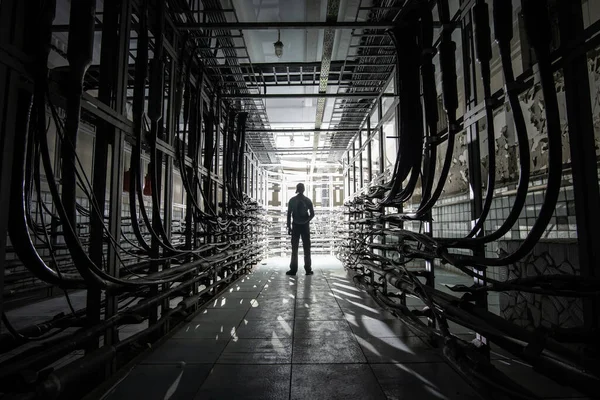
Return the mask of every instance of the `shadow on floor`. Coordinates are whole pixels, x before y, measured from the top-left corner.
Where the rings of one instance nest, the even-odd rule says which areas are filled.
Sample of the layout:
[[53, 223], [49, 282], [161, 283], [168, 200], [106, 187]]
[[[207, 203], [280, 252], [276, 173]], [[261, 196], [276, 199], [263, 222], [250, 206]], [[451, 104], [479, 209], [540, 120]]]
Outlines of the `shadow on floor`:
[[[272, 259], [235, 283], [133, 369], [104, 396], [109, 399], [346, 399], [350, 397], [364, 399], [480, 399], [479, 395], [427, 343], [391, 314], [381, 309], [369, 295], [355, 286], [341, 264], [334, 257], [314, 257], [314, 276], [286, 276], [288, 259]], [[573, 393], [558, 391], [568, 397]]]

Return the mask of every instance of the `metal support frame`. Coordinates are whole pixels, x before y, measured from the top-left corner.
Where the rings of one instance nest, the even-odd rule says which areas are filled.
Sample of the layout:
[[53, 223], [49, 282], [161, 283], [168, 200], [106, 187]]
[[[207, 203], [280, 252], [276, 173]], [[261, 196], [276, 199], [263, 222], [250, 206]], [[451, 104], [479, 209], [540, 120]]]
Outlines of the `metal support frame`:
[[[121, 4], [108, 3], [104, 10], [104, 19], [101, 52], [99, 100], [118, 113], [123, 113], [127, 89], [126, 72], [128, 65], [128, 54], [130, 35], [130, 2], [126, 1]], [[94, 195], [103, 212], [106, 200], [107, 172], [109, 145], [111, 145], [110, 179], [108, 204], [109, 214], [109, 229], [111, 236], [119, 240], [121, 232], [121, 207], [123, 152], [123, 135], [121, 131], [105, 121], [98, 123], [94, 152], [93, 183]], [[104, 265], [104, 221], [95, 214], [92, 213], [90, 247], [90, 258], [98, 265]], [[87, 294], [87, 325], [91, 326], [100, 322], [101, 295], [100, 290], [89, 288]], [[107, 270], [112, 276], [119, 277], [119, 262], [113, 249], [109, 245], [106, 264]], [[107, 293], [106, 298], [105, 318], [109, 318], [117, 312], [117, 303], [114, 294]], [[106, 332], [105, 343], [111, 345], [117, 341], [116, 330], [112, 328]], [[99, 342], [93, 342], [87, 348], [88, 353], [98, 348]], [[116, 367], [113, 362], [107, 369], [107, 374], [113, 373]]]
[[347, 164], [345, 170], [346, 175], [347, 179], [347, 196], [349, 197], [352, 195], [351, 190], [351, 178], [349, 166], [350, 164], [350, 150], [346, 151], [347, 158], [346, 163]]
[[383, 94], [375, 92], [354, 92], [352, 93], [327, 93], [317, 94], [313, 93], [301, 94], [271, 94], [267, 93], [259, 94], [246, 94], [242, 93], [238, 94], [230, 94], [226, 93], [222, 95], [222, 99], [282, 99], [305, 98], [333, 98], [342, 99], [346, 98], [355, 99], [370, 99], [382, 97], [395, 97], [395, 94]]
[[[352, 161], [352, 165], [353, 183], [353, 192], [351, 193], [355, 194], [357, 191], [357, 186], [356, 161]], [[356, 154], [356, 148], [354, 140], [352, 143], [352, 156], [353, 160], [355, 160]]]
[[[93, 90], [82, 95], [82, 119], [95, 130], [92, 185], [94, 198], [91, 208], [90, 235], [88, 251], [91, 260], [105, 276], [120, 278], [120, 274], [143, 269], [143, 275], [147, 274], [148, 263], [140, 263], [122, 273], [121, 249], [105, 242], [106, 237], [110, 236], [112, 242], [122, 245], [122, 195], [124, 187], [124, 170], [125, 141], [132, 141], [133, 135], [132, 123], [128, 120], [126, 107], [130, 68], [129, 61], [132, 23], [136, 14], [139, 18], [139, 3], [133, 0], [121, 0], [105, 3], [100, 28], [103, 32], [100, 61], [85, 78], [99, 90], [97, 99]], [[5, 0], [0, 3], [0, 136], [3, 152], [0, 167], [0, 198], [0, 225], [6, 233], [8, 217], [11, 174], [16, 107], [20, 91], [29, 95], [31, 88], [31, 77], [27, 67], [28, 60], [23, 47], [24, 31], [22, 27], [28, 11], [26, 2]], [[156, 141], [157, 158], [156, 165], [158, 171], [158, 184], [151, 189], [162, 195], [158, 205], [154, 203], [152, 225], [158, 231], [162, 219], [167, 240], [172, 236], [172, 225], [175, 121], [175, 89], [179, 79], [177, 66], [178, 32], [172, 30], [172, 22], [166, 21], [167, 29], [164, 46], [167, 67], [163, 73], [168, 79], [163, 91], [168, 90], [168, 96], [160, 99], [162, 108], [168, 110], [164, 121], [165, 135]], [[97, 330], [79, 343], [70, 342], [68, 346], [86, 349], [86, 372], [95, 371], [96, 382], [114, 373], [119, 364], [113, 354], [108, 357], [96, 357], [104, 349], [115, 349], [123, 343], [118, 336], [118, 324], [112, 323], [119, 314], [119, 303], [128, 289], [102, 290], [103, 286], [90, 284], [87, 292], [86, 317], [82, 330]], [[168, 331], [169, 295], [163, 293], [169, 287], [146, 285], [153, 288], [142, 296], [162, 296], [155, 306], [144, 308], [143, 318], [150, 316], [150, 325], [161, 324], [151, 335]], [[49, 86], [49, 96], [58, 109], [64, 109], [66, 102], [59, 86], [51, 82]], [[0, 245], [0, 314], [4, 304], [2, 300], [6, 243], [4, 239]], [[169, 261], [153, 259], [149, 272], [169, 269]], [[238, 255], [231, 263], [236, 276], [241, 272], [242, 258]], [[160, 254], [157, 239], [153, 238], [153, 255], [172, 256], [165, 248]], [[56, 245], [55, 237], [61, 235], [53, 222], [50, 240]], [[193, 156], [199, 156], [198, 151], [183, 162], [190, 168], [195, 165]], [[210, 180], [211, 184], [225, 186], [216, 173]], [[60, 163], [60, 154], [54, 154], [53, 164], [55, 171]], [[257, 176], [262, 169], [255, 164], [250, 173]], [[240, 239], [241, 228], [232, 228], [233, 235]], [[214, 90], [211, 81], [201, 98]], [[35, 378], [42, 386], [46, 375]], [[218, 98], [216, 108], [221, 109], [223, 99]], [[218, 161], [224, 150], [218, 150], [215, 156]], [[206, 175], [206, 169], [198, 168], [200, 176]], [[191, 85], [198, 84], [196, 78], [190, 77]], [[161, 177], [164, 173], [164, 192], [161, 188]], [[162, 315], [159, 321], [157, 311], [160, 304]], [[60, 377], [70, 381], [73, 377], [69, 375]], [[95, 203], [97, 203], [100, 215], [96, 215]], [[189, 246], [198, 247], [191, 239]], [[217, 126], [217, 142], [221, 131]], [[143, 137], [143, 147], [149, 143]], [[189, 208], [185, 218], [192, 215]], [[228, 281], [231, 274], [224, 271]], [[251, 161], [246, 157], [245, 161], [248, 166]], [[258, 185], [253, 189], [259, 194]]]
[[[372, 141], [369, 139], [367, 145], [367, 153], [368, 151], [367, 157], [368, 177], [368, 181], [371, 182], [373, 178], [372, 159]], [[367, 121], [367, 138], [371, 138], [371, 129], [370, 118], [368, 118]]]
[[[561, 46], [558, 50], [554, 47], [550, 58], [552, 73], [563, 68], [570, 139], [571, 162], [577, 219], [577, 232], [582, 276], [597, 278], [599, 274], [599, 251], [594, 244], [600, 236], [600, 212], [597, 206], [600, 202], [598, 179], [598, 163], [594, 141], [593, 112], [591, 108], [588, 66], [588, 51], [592, 51], [595, 58], [599, 42], [598, 35], [600, 24], [596, 23], [584, 29], [582, 1], [568, 2], [550, 2], [551, 24], [557, 16], [560, 23]], [[461, 3], [459, 9], [451, 19], [456, 22], [444, 27], [445, 34], [450, 33], [458, 27], [462, 27], [462, 54], [457, 56], [462, 57], [462, 66], [464, 73], [464, 89], [465, 113], [457, 122], [463, 126], [467, 140], [467, 156], [470, 191], [471, 219], [473, 221], [480, 217], [483, 207], [482, 166], [480, 156], [480, 132], [478, 128], [479, 121], [486, 116], [485, 104], [477, 99], [477, 77], [481, 75], [475, 62], [474, 26], [472, 22], [475, 10], [471, 10], [475, 4], [481, 5], [484, 1], [469, 0]], [[487, 296], [485, 291], [470, 291], [463, 299], [465, 306], [482, 317], [482, 321], [488, 319], [499, 326], [504, 322], [487, 311]], [[584, 307], [585, 335], [593, 334], [598, 326], [598, 296], [585, 297], [582, 293]], [[349, 238], [346, 247], [352, 249], [354, 236], [361, 233], [356, 219], [364, 212], [361, 206], [364, 199], [360, 198], [349, 207], [350, 227], [355, 229]], [[508, 88], [521, 93], [537, 84], [535, 69], [527, 69], [516, 79], [517, 85], [512, 85]], [[373, 277], [360, 276], [365, 270], [360, 261], [367, 263], [372, 262], [367, 255], [358, 260], [348, 257], [348, 267], [355, 269], [364, 284], [377, 292], [381, 289], [378, 285], [371, 285]], [[352, 142], [346, 149], [345, 172], [350, 175], [350, 167], [360, 163], [363, 146], [358, 150]], [[419, 271], [418, 277], [426, 276], [429, 288], [434, 286], [433, 269], [428, 256], [424, 255], [426, 266], [426, 271]], [[456, 243], [448, 247], [468, 249], [476, 255], [485, 257], [485, 249], [483, 245], [466, 244], [462, 247]], [[504, 95], [499, 89], [490, 99], [486, 98], [496, 110], [502, 107]], [[593, 339], [586, 339], [582, 336], [577, 339], [564, 337], [556, 340], [564, 343], [575, 341], [594, 347], [597, 345]], [[489, 337], [497, 338], [499, 346], [503, 339], [481, 325], [474, 324], [469, 327], [476, 331], [485, 332]], [[418, 218], [425, 223], [424, 234], [431, 237], [431, 215], [418, 214]], [[474, 269], [479, 275], [474, 278], [474, 286], [483, 285], [481, 277], [485, 277], [485, 267]], [[480, 349], [483, 354], [489, 356], [489, 344], [485, 336], [477, 336], [485, 346]], [[452, 243], [452, 238], [433, 238], [433, 243], [443, 243], [442, 246]], [[387, 220], [399, 221], [413, 217], [410, 213], [392, 217]], [[403, 274], [398, 274], [398, 280], [402, 279], [402, 284], [394, 285], [402, 291], [404, 283], [410, 283]], [[462, 262], [455, 265], [465, 268], [473, 268], [466, 262], [467, 258], [456, 258]], [[525, 360], [533, 360], [526, 347], [522, 353]], [[571, 366], [564, 364], [557, 368], [568, 374]], [[584, 374], [587, 369], [582, 362], [576, 374]], [[579, 352], [571, 354], [574, 359], [587, 357]], [[444, 128], [438, 128], [443, 132], [432, 132], [442, 137], [448, 133]], [[419, 234], [419, 246], [429, 242]], [[503, 291], [501, 287], [492, 287], [496, 284], [492, 281], [487, 283], [495, 290]], [[545, 343], [540, 345], [544, 351], [553, 352]], [[448, 1], [438, 1], [438, 7], [448, 6]], [[511, 381], [501, 376], [498, 383], [505, 379], [509, 389]], [[342, 250], [342, 256], [351, 254], [352, 250]], [[468, 323], [466, 318], [456, 320], [459, 324]], [[540, 362], [539, 372], [545, 369], [545, 362]], [[529, 40], [522, 31], [520, 37], [525, 42]], [[593, 391], [596, 386], [592, 384], [584, 390]], [[597, 370], [589, 382], [597, 380]], [[573, 387], [583, 389], [577, 380]], [[394, 305], [390, 301], [390, 309], [399, 310]], [[557, 32], [552, 32], [554, 46]], [[570, 379], [565, 378], [561, 382], [569, 384]], [[547, 373], [552, 377], [558, 377], [557, 373]], [[482, 260], [481, 265], [488, 264], [487, 260]], [[511, 350], [512, 345], [505, 344], [506, 348]], [[483, 10], [487, 11], [486, 7], [479, 7], [479, 11]], [[546, 9], [539, 9], [540, 13], [546, 13]], [[518, 385], [514, 385], [517, 391], [521, 390]], [[447, 261], [453, 258], [440, 257]], [[430, 250], [430, 254], [434, 254], [437, 250]], [[519, 329], [514, 325], [514, 333]], [[364, 225], [373, 223], [367, 220]], [[444, 328], [439, 331], [445, 335]], [[484, 235], [483, 229], [478, 235]], [[524, 288], [522, 292], [531, 292]], [[528, 397], [527, 390], [522, 390]], [[440, 43], [438, 38], [435, 47]], [[359, 253], [364, 250], [360, 246]], [[430, 277], [424, 272], [430, 272]], [[509, 7], [508, 12], [514, 11]], [[525, 68], [531, 67], [526, 63]], [[494, 265], [493, 260], [488, 263]], [[547, 337], [555, 337], [551, 334]]]
[[[562, 67], [564, 71], [571, 152], [573, 176], [582, 275], [599, 277], [600, 254], [595, 243], [600, 234], [600, 198], [587, 67], [586, 49], [597, 47], [598, 39], [584, 30], [580, 1], [564, 1], [559, 16], [563, 45], [562, 52], [554, 57], [554, 69]], [[118, 242], [120, 238], [123, 177], [122, 170], [125, 142], [132, 134], [131, 124], [127, 119], [125, 107], [129, 68], [127, 64], [132, 3], [135, 8], [137, 1], [122, 0], [119, 8], [113, 3], [105, 5], [102, 23], [95, 27], [103, 30], [103, 43], [100, 71], [99, 99], [85, 93], [83, 107], [97, 126], [96, 144], [94, 158], [94, 191], [98, 199], [106, 199], [105, 191], [108, 187], [109, 232]], [[369, 27], [380, 30], [391, 22], [272, 23], [232, 23], [180, 24], [169, 21], [171, 33], [165, 46], [170, 58], [165, 74], [169, 76], [169, 91], [166, 136], [158, 140], [158, 162], [165, 175], [162, 205], [153, 209], [155, 228], [159, 227], [160, 209], [164, 208], [163, 219], [167, 235], [171, 236], [172, 186], [175, 123], [174, 94], [177, 59], [176, 54], [178, 30], [195, 31], [201, 29], [349, 29]], [[471, 0], [462, 3], [455, 19], [462, 24], [463, 57], [466, 112], [462, 121], [468, 140], [468, 163], [472, 220], [478, 217], [482, 207], [482, 187], [478, 121], [483, 114], [481, 104], [477, 104], [472, 17], [471, 7], [475, 1]], [[26, 73], [9, 69], [4, 62], [5, 32], [14, 30], [15, 21], [7, 20], [14, 15], [25, 18], [25, 2], [5, 0], [0, 3], [2, 9], [0, 31], [0, 128], [4, 156], [0, 168], [0, 227], [6, 230], [7, 190], [10, 174], [6, 168], [12, 166], [10, 150], [14, 131], [10, 130], [13, 106], [9, 100], [16, 97], [15, 92], [24, 86], [17, 77]], [[334, 114], [345, 116], [347, 124], [331, 130], [309, 130], [312, 132], [357, 133], [360, 145], [358, 149], [352, 139], [352, 150], [346, 145], [323, 150], [345, 152], [349, 196], [355, 195], [364, 185], [364, 162], [362, 152], [368, 151], [368, 177], [373, 180], [371, 138], [379, 134], [380, 174], [385, 170], [385, 140], [383, 126], [371, 127], [369, 115], [364, 129], [351, 129], [361, 122], [361, 110], [341, 109]], [[222, 111], [227, 100], [275, 98], [297, 98], [376, 99], [372, 104], [378, 104], [379, 122], [386, 118], [382, 114], [382, 97], [394, 97], [393, 93], [381, 95], [369, 88], [369, 92], [325, 94], [270, 95], [239, 93], [225, 93], [217, 98], [215, 170], [221, 168], [229, 146], [221, 126], [224, 117]], [[260, 169], [258, 156], [264, 156], [270, 149], [266, 147], [244, 159], [252, 181], [245, 187], [269, 209], [269, 174]], [[97, 263], [102, 264], [103, 232], [100, 217], [93, 222], [90, 253]], [[214, 176], [206, 180], [214, 187], [212, 203], [218, 206], [217, 197], [221, 192], [220, 216], [227, 215], [227, 193], [225, 181]], [[100, 322], [100, 291], [90, 290], [88, 297], [88, 322]], [[585, 327], [598, 327], [598, 298], [584, 301]], [[115, 250], [109, 248], [105, 271], [114, 277], [119, 277], [119, 261]], [[118, 299], [115, 293], [107, 292], [105, 319], [111, 318], [118, 312]], [[119, 343], [115, 327], [106, 328], [105, 345], [115, 345]], [[194, 230], [189, 225], [186, 240], [189, 246], [195, 246]], [[529, 70], [518, 79], [527, 85], [533, 79]], [[426, 282], [434, 287], [433, 264], [425, 266], [431, 275]], [[198, 155], [191, 149], [185, 164], [189, 167]], [[425, 218], [425, 233], [431, 235], [431, 214]], [[207, 65], [207, 70], [214, 71], [238, 66]], [[160, 301], [163, 313], [169, 309], [168, 296]], [[267, 127], [252, 130], [258, 134], [275, 132]], [[189, 199], [185, 221], [193, 221]], [[485, 296], [476, 301], [476, 306], [487, 307]], [[4, 7], [18, 7], [19, 13], [6, 13]], [[115, 17], [118, 12], [121, 17], [117, 38]], [[63, 101], [52, 86], [52, 95], [57, 97], [57, 104], [62, 105]], [[160, 323], [155, 309], [151, 310], [153, 323]], [[168, 268], [170, 264], [156, 262], [155, 269]], [[109, 50], [119, 54], [117, 62], [109, 57]], [[2, 309], [2, 276], [0, 276], [0, 313]], [[231, 12], [235, 10], [212, 10], [206, 14]], [[484, 247], [477, 247], [473, 253], [484, 255]], [[351, 36], [374, 37], [380, 34], [353, 34]], [[357, 57], [390, 57], [385, 54], [367, 55]], [[5, 245], [4, 241], [0, 246], [1, 264]], [[357, 213], [349, 218], [356, 224], [359, 217]], [[380, 7], [358, 7], [362, 10], [376, 10]], [[308, 130], [284, 130], [283, 134]], [[243, 37], [239, 35], [222, 35], [226, 38]], [[109, 373], [113, 372], [115, 364], [108, 365]], [[109, 176], [104, 169], [107, 165], [111, 166]], [[360, 183], [357, 183], [357, 169], [360, 170]], [[153, 248], [158, 253], [157, 243], [154, 239]], [[350, 73], [342, 71], [338, 72], [340, 77]], [[253, 83], [242, 78], [245, 86]], [[443, 29], [455, 29], [455, 23]], [[333, 180], [329, 175], [330, 193]], [[234, 231], [235, 238], [239, 238], [239, 231]], [[566, 59], [560, 59], [561, 55], [569, 54]], [[388, 47], [374, 44], [373, 48]], [[302, 148], [289, 151], [300, 153]], [[237, 56], [222, 57], [233, 60]], [[153, 190], [160, 191], [160, 176], [159, 185]], [[363, 132], [367, 132], [365, 144]], [[0, 273], [5, 272], [0, 264]]]
[[196, 23], [188, 23], [176, 24], [177, 29], [190, 31], [199, 30], [204, 30], [208, 31], [213, 30], [229, 30], [233, 31], [246, 30], [270, 30], [293, 29], [298, 29], [302, 30], [309, 29], [373, 29], [380, 30], [391, 29], [394, 25], [387, 22], [348, 22], [326, 21], [304, 21], [300, 22], [249, 22], [205, 23], [200, 24]]
[[[466, 128], [468, 155], [468, 169], [470, 193], [470, 205], [472, 225], [473, 227], [476, 220], [481, 215], [483, 207], [483, 193], [482, 186], [479, 129], [477, 123], [473, 123]], [[465, 109], [467, 112], [473, 109], [477, 104], [477, 67], [475, 53], [474, 28], [473, 23], [472, 10], [469, 9], [469, 12], [464, 15], [462, 22], [462, 47], [464, 79], [465, 101]], [[487, 310], [487, 292], [481, 292], [475, 302], [476, 305]], [[485, 246], [478, 246], [473, 249], [473, 255], [485, 256]], [[477, 268], [472, 269], [484, 279], [486, 275], [485, 269]], [[477, 337], [483, 344], [488, 345], [486, 338], [477, 333]], [[474, 285], [485, 285], [484, 281], [474, 277]], [[483, 235], [484, 229], [482, 228], [479, 235]], [[489, 347], [486, 346], [487, 353], [489, 357]]]
[[[379, 138], [379, 157], [380, 155], [379, 171], [378, 171], [381, 175], [385, 170], [385, 137], [384, 133], [383, 126], [380, 126], [378, 130]], [[382, 105], [381, 98], [378, 102], [378, 121], [381, 121], [383, 117]]]
[[[169, 70], [169, 76], [170, 80], [168, 86], [170, 89], [168, 93], [167, 104], [167, 111], [165, 125], [167, 130], [163, 132], [165, 141], [174, 146], [175, 136], [175, 129], [177, 121], [175, 106], [177, 80], [177, 76], [176, 72], [178, 68], [177, 60], [171, 58], [170, 62], [165, 69]], [[173, 210], [173, 190], [174, 158], [166, 155], [164, 163], [164, 178], [163, 211], [163, 218], [167, 239], [172, 240], [172, 234]], [[163, 300], [161, 307], [161, 313], [164, 314], [170, 309], [170, 298], [168, 297]], [[161, 330], [161, 336], [167, 333], [170, 328], [168, 320]], [[171, 267], [171, 262], [167, 261], [163, 263], [163, 271]], [[172, 44], [176, 49], [178, 46], [177, 37], [175, 37]], [[168, 256], [169, 252], [163, 248], [162, 253], [163, 257]], [[162, 291], [167, 291], [170, 286], [166, 284], [162, 286]]]
[[315, 129], [297, 128], [292, 129], [247, 129], [245, 133], [271, 133], [278, 134], [299, 133], [309, 133], [313, 132], [330, 133], [354, 133], [358, 130], [354, 129]]
[[[13, 153], [15, 132], [16, 102], [11, 100], [17, 98], [21, 80], [18, 73], [0, 61], [0, 146], [2, 150], [2, 157], [0, 161], [0, 232], [7, 232], [9, 216], [8, 214], [10, 199], [11, 174], [13, 162]], [[10, 45], [19, 48], [23, 47], [23, 35], [11, 35], [17, 26], [23, 26], [25, 17], [25, 3], [17, 0], [5, 0], [0, 3], [0, 46], [2, 47]], [[0, 316], [3, 311], [3, 301], [5, 266], [6, 236], [0, 243]], [[3, 330], [0, 326], [0, 334]]]
[[[359, 188], [362, 189], [364, 185], [364, 179], [363, 162], [363, 158], [361, 153], [359, 159], [360, 179]], [[359, 141], [359, 145], [362, 147], [363, 144], [362, 133], [360, 130], [358, 134]]]
[[[221, 93], [219, 92], [217, 96], [216, 105], [214, 134], [215, 136], [215, 153], [214, 170], [218, 172], [221, 165], [221, 157], [223, 153], [221, 149], [222, 144], [221, 141], [222, 132], [221, 128], [222, 116], [222, 112]], [[215, 206], [216, 210], [219, 210], [218, 194], [219, 186], [215, 181], [213, 193], [214, 195], [213, 203]]]
[[[592, 278], [600, 278], [600, 250], [597, 245], [600, 237], [600, 195], [598, 181], [598, 165], [595, 150], [594, 128], [589, 83], [587, 54], [582, 52], [574, 55], [563, 64], [563, 68], [567, 108], [574, 196], [575, 202], [580, 271], [582, 275]], [[559, 2], [559, 23], [561, 34], [561, 47], [566, 51], [583, 34], [583, 18], [580, 0]], [[585, 298], [583, 302], [584, 324], [586, 329], [597, 329], [600, 325], [600, 301], [597, 296]]]

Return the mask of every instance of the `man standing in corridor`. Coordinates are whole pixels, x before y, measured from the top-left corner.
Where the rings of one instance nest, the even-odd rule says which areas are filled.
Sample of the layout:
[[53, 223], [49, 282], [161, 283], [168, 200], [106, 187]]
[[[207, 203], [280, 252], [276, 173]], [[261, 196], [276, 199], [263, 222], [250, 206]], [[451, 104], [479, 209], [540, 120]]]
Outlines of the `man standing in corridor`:
[[[307, 275], [313, 275], [311, 264], [311, 260], [310, 249], [311, 245], [310, 240], [310, 222], [315, 216], [312, 201], [304, 195], [305, 187], [303, 183], [298, 183], [296, 191], [297, 195], [291, 198], [288, 204], [287, 223], [288, 234], [292, 235], [292, 257], [289, 270], [285, 275], [296, 275], [298, 268], [298, 250], [300, 237], [302, 237], [304, 257], [304, 267]], [[293, 224], [291, 222], [293, 216]]]

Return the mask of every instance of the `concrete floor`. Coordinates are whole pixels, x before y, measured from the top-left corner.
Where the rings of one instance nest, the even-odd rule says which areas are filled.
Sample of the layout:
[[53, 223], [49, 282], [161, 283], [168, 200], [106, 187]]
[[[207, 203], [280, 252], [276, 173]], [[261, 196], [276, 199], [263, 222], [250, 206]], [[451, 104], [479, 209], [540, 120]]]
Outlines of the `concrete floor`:
[[288, 259], [273, 259], [255, 269], [252, 274], [239, 281], [133, 369], [104, 396], [108, 399], [345, 399], [349, 397], [363, 399], [474, 399], [479, 398], [473, 389], [443, 361], [437, 352], [390, 314], [380, 309], [366, 293], [356, 288], [339, 262], [334, 257], [322, 256], [314, 259], [315, 275], [306, 277], [301, 270], [297, 277], [286, 276]]
[[[289, 399], [335, 399], [350, 396], [368, 399], [478, 399], [476, 394], [441, 358], [438, 353], [391, 315], [383, 311], [367, 294], [356, 288], [337, 259], [330, 256], [315, 256], [313, 260], [316, 275], [291, 277], [284, 275], [290, 260], [275, 258], [254, 269], [253, 273], [239, 281], [134, 368], [103, 397], [109, 399]], [[580, 393], [538, 374], [528, 365], [515, 359], [492, 343], [491, 348], [492, 363], [511, 378], [545, 399], [585, 399]], [[18, 328], [47, 320], [60, 312], [69, 313], [64, 297], [57, 297], [6, 312], [12, 322]], [[449, 291], [445, 285], [470, 284], [469, 278], [438, 268], [436, 272], [436, 288]], [[466, 341], [476, 336], [469, 329], [450, 322], [451, 331]], [[146, 327], [147, 323], [122, 326], [119, 330], [122, 339]], [[85, 290], [69, 294], [76, 309], [85, 307]], [[54, 367], [63, 366], [82, 356], [84, 351], [78, 350], [55, 362]], [[1, 362], [37, 344], [33, 342], [11, 352], [0, 355]], [[498, 313], [498, 296], [490, 295], [489, 309]], [[420, 300], [408, 298], [407, 305], [420, 308]], [[181, 299], [173, 299], [174, 306]]]

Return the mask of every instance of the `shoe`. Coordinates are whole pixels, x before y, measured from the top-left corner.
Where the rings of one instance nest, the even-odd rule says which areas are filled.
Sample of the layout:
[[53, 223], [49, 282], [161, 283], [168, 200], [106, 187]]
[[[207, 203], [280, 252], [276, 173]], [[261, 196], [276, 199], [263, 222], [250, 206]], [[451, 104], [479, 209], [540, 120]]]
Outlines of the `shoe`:
[[297, 275], [295, 274], [297, 273], [292, 271], [288, 271], [287, 270], [286, 275], [293, 276]]
[[311, 271], [306, 272], [306, 275], [314, 275], [314, 271], [311, 270]]

